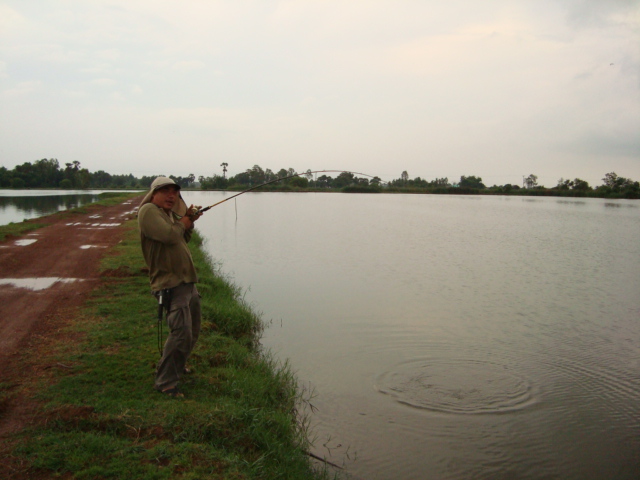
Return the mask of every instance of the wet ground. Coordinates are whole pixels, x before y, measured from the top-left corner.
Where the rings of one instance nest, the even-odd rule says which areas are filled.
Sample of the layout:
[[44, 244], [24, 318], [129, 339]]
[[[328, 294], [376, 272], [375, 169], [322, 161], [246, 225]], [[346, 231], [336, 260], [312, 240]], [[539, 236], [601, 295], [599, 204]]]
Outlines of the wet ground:
[[[18, 238], [8, 238], [0, 244], [0, 363], [3, 367], [0, 371], [0, 383], [12, 388], [19, 386], [24, 372], [20, 370], [20, 362], [24, 355], [38, 356], [39, 339], [60, 335], [60, 329], [93, 288], [100, 284], [99, 262], [109, 249], [121, 240], [123, 232], [122, 224], [128, 219], [133, 218], [139, 198], [113, 207], [90, 207], [90, 213], [64, 213], [37, 220], [38, 223], [49, 223], [49, 225]], [[28, 410], [24, 405], [5, 404], [0, 411], [0, 436], [20, 428], [22, 421], [22, 414]]]

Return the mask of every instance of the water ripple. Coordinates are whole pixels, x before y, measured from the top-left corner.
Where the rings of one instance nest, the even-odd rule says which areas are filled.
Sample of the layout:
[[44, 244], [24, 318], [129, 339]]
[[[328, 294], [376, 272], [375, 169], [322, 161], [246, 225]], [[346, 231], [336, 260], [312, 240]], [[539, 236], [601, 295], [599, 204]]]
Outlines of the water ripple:
[[399, 402], [417, 408], [448, 413], [469, 414], [498, 413], [522, 409], [535, 403], [536, 399], [530, 382], [507, 366], [480, 359], [446, 359], [430, 358], [405, 362], [378, 377], [375, 388], [381, 393], [393, 396]]

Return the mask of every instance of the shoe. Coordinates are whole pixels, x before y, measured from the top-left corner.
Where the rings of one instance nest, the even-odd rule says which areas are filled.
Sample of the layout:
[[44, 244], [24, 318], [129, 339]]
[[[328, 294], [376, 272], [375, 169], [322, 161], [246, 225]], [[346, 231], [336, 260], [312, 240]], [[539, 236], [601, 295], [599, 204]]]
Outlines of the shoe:
[[184, 397], [183, 393], [180, 392], [177, 387], [172, 387], [165, 390], [159, 392], [163, 394], [173, 398], [182, 398]]

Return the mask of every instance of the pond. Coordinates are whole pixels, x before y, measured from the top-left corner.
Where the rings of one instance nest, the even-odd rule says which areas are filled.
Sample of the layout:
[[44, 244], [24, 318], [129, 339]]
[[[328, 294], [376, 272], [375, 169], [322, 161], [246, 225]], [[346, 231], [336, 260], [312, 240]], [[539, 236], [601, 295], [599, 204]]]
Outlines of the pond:
[[64, 210], [75, 208], [96, 201], [100, 193], [113, 190], [42, 190], [38, 189], [28, 190], [22, 190], [0, 189], [0, 225], [5, 225], [48, 215]]
[[[262, 342], [283, 361], [288, 358], [304, 389], [312, 391], [314, 452], [344, 466], [359, 479], [494, 479], [499, 478], [636, 479], [640, 471], [640, 216], [638, 201], [520, 197], [290, 193], [250, 193], [210, 210], [197, 222], [209, 252], [229, 276], [246, 291], [245, 297], [270, 323]], [[209, 205], [229, 195], [223, 192], [187, 193], [187, 203]]]

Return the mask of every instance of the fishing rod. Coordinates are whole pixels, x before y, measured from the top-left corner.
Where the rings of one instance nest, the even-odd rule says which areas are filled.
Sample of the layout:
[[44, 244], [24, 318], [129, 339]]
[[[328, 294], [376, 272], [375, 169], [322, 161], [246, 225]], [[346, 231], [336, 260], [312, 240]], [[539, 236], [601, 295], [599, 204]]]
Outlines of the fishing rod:
[[356, 172], [341, 170], [321, 170], [317, 171], [309, 171], [301, 173], [296, 173], [288, 176], [276, 178], [276, 179], [260, 184], [240, 192], [211, 205], [200, 209], [201, 210], [196, 211], [194, 215], [200, 215], [205, 212], [214, 207], [234, 198], [267, 185], [299, 176], [303, 176], [320, 173], [350, 173], [354, 175], [358, 175], [373, 178], [377, 178], [374, 176]]

